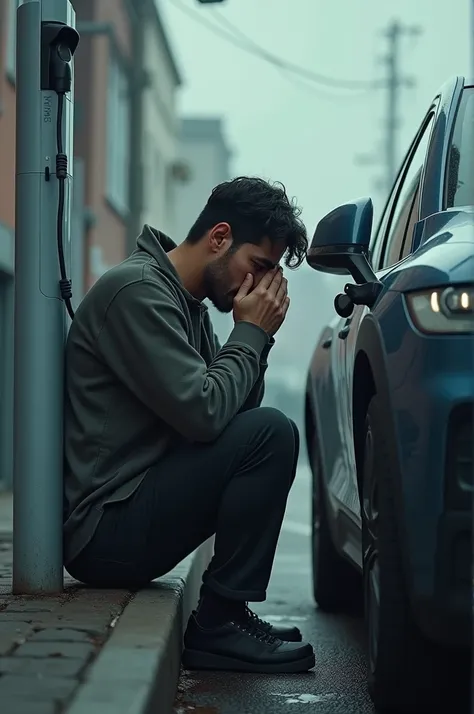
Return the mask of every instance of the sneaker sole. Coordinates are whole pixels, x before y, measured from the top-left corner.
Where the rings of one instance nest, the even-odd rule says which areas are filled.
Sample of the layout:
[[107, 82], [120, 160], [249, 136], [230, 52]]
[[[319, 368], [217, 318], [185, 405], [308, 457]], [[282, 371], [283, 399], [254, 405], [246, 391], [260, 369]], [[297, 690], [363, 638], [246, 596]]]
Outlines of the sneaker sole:
[[182, 658], [182, 664], [185, 669], [193, 670], [233, 671], [237, 672], [271, 674], [290, 674], [307, 672], [315, 666], [315, 654], [301, 659], [289, 662], [279, 662], [274, 664], [249, 662], [207, 652], [185, 649]]

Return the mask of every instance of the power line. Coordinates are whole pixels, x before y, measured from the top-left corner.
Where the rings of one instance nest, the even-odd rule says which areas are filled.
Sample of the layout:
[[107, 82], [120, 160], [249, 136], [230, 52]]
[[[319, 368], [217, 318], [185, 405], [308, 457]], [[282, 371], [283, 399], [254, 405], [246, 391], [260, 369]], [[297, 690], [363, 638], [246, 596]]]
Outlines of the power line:
[[186, 6], [181, 0], [169, 0], [174, 6], [210, 31], [242, 50], [257, 57], [281, 70], [291, 73], [301, 78], [332, 89], [361, 90], [369, 90], [380, 86], [378, 82], [373, 81], [337, 79], [316, 72], [285, 59], [263, 48], [241, 30], [224, 17], [220, 16], [221, 25], [224, 21], [228, 28], [217, 26], [202, 15], [202, 13]]
[[[303, 78], [293, 72], [289, 72], [288, 69], [278, 66], [274, 68], [277, 69], [285, 80], [298, 87], [331, 101], [337, 102], [342, 100], [346, 102], [349, 97], [352, 100], [367, 96], [367, 90], [356, 92], [350, 95], [344, 94], [336, 94], [330, 91], [325, 87], [318, 86], [305, 77]], [[257, 49], [259, 53], [261, 48], [252, 38], [235, 25], [223, 15], [213, 6], [213, 14], [215, 19], [224, 29], [226, 33], [230, 32], [236, 36], [240, 37], [242, 42], [246, 44], [248, 48]]]

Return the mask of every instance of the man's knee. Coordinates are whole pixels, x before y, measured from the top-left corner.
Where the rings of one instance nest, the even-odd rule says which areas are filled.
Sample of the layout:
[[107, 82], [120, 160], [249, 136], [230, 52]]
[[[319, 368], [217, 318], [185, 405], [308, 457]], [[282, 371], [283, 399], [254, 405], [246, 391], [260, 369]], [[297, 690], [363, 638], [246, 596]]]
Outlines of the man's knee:
[[261, 407], [257, 410], [262, 413], [262, 417], [265, 422], [270, 425], [272, 429], [283, 437], [288, 436], [292, 437], [297, 447], [299, 446], [300, 437], [298, 428], [295, 422], [290, 418], [286, 416], [283, 412], [276, 408], [270, 407]]
[[290, 418], [288, 418], [288, 420], [290, 423], [293, 430], [293, 433], [296, 439], [299, 441], [300, 436], [299, 435], [299, 429], [296, 423]]
[[289, 421], [293, 430], [293, 434], [295, 442], [295, 446], [297, 453], [299, 453], [300, 443], [300, 436], [298, 427], [295, 422], [291, 419], [289, 417]]
[[[280, 482], [284, 486], [284, 490], [291, 486], [294, 476], [295, 468], [299, 447], [298, 430], [295, 424], [282, 412], [276, 408], [266, 407], [259, 407], [241, 413], [235, 417], [228, 435], [232, 443], [245, 443], [247, 456], [256, 463], [265, 462], [274, 466], [271, 470], [272, 478]], [[287, 481], [289, 474], [293, 474], [289, 482]]]
[[285, 444], [298, 446], [298, 430], [295, 423], [281, 411], [272, 407], [260, 407], [241, 413], [237, 418], [246, 422], [246, 426], [254, 433], [258, 432], [263, 433], [276, 438]]
[[290, 426], [291, 430], [292, 421], [280, 410], [274, 407], [261, 406], [251, 411], [255, 413], [262, 422], [271, 426], [275, 429], [288, 432]]

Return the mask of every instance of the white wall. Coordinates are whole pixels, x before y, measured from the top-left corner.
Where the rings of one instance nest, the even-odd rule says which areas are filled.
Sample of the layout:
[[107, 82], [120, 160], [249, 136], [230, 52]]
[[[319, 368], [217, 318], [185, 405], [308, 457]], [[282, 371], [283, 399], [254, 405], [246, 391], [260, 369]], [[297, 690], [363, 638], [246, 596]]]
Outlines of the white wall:
[[144, 174], [144, 208], [141, 223], [148, 223], [168, 234], [174, 234], [173, 180], [171, 168], [176, 158], [177, 150], [177, 135], [179, 127], [176, 111], [176, 98], [178, 82], [163, 41], [163, 36], [159, 31], [156, 23], [150, 22], [147, 28], [145, 38], [145, 66], [151, 84], [145, 93], [144, 116], [144, 154], [143, 158]]
[[[174, 239], [179, 243], [184, 240], [190, 228], [204, 207], [213, 188], [218, 184], [230, 179], [230, 153], [223, 134], [223, 128], [220, 119], [204, 119], [183, 119], [181, 130], [179, 152], [180, 159], [189, 167], [189, 178], [187, 182], [175, 184], [175, 198], [176, 214]], [[210, 305], [211, 318], [216, 332], [222, 343], [226, 340], [233, 326], [233, 321], [231, 315], [219, 313]]]
[[180, 153], [184, 162], [190, 167], [190, 180], [176, 187], [176, 203], [179, 207], [176, 217], [177, 242], [184, 240], [190, 228], [204, 207], [213, 188], [218, 184], [228, 179], [230, 174], [222, 169], [222, 164], [219, 146], [214, 139], [210, 138], [195, 139], [184, 136], [180, 143]]

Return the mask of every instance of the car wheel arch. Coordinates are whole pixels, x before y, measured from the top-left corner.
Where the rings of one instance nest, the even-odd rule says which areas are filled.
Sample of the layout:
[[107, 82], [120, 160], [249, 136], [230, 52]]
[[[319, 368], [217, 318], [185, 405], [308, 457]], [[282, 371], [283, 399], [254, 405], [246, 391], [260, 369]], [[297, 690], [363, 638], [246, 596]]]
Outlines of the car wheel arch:
[[[385, 408], [382, 417], [387, 438], [387, 442], [393, 467], [394, 479], [393, 486], [396, 505], [399, 534], [403, 544], [402, 559], [407, 583], [411, 583], [411, 575], [408, 556], [409, 544], [405, 528], [405, 507], [403, 495], [402, 477], [392, 405], [383, 338], [380, 326], [374, 314], [369, 312], [361, 323], [357, 339], [354, 364], [353, 394], [357, 395], [357, 401], [354, 405], [354, 416], [356, 407], [359, 411], [354, 422], [354, 445], [356, 452], [357, 473], [359, 494], [360, 499], [362, 495], [363, 452], [365, 441], [365, 424], [369, 403], [375, 394], [379, 395]], [[356, 366], [362, 370], [359, 374], [361, 378], [369, 379], [367, 393], [360, 395], [357, 391], [364, 392], [364, 383], [360, 381], [357, 389], [354, 384], [359, 375], [355, 370]]]
[[[320, 437], [320, 431], [319, 418], [317, 404], [311, 397], [310, 391], [308, 390], [305, 397], [305, 415], [304, 419], [305, 427], [305, 439], [309, 465], [313, 476], [316, 472], [316, 468], [320, 470], [325, 482], [325, 466], [323, 454], [321, 453], [319, 441]], [[315, 462], [316, 456], [319, 460], [317, 465]]]
[[316, 424], [311, 398], [308, 389], [305, 396], [305, 438], [308, 458], [310, 466], [312, 468], [313, 451], [314, 451], [316, 436], [315, 432]]
[[365, 422], [369, 405], [371, 400], [375, 394], [379, 394], [386, 405], [387, 429], [395, 436], [394, 426], [391, 422], [391, 401], [384, 347], [384, 342], [379, 323], [373, 313], [368, 313], [360, 323], [357, 339], [354, 362], [352, 398], [353, 402], [353, 432], [359, 490], [361, 493], [361, 480], [363, 460], [363, 451], [365, 440]]
[[369, 357], [362, 348], [358, 353], [354, 365], [352, 403], [353, 435], [359, 498], [362, 499], [362, 477], [365, 439], [365, 422], [368, 409], [371, 400], [377, 392], [376, 384]]

